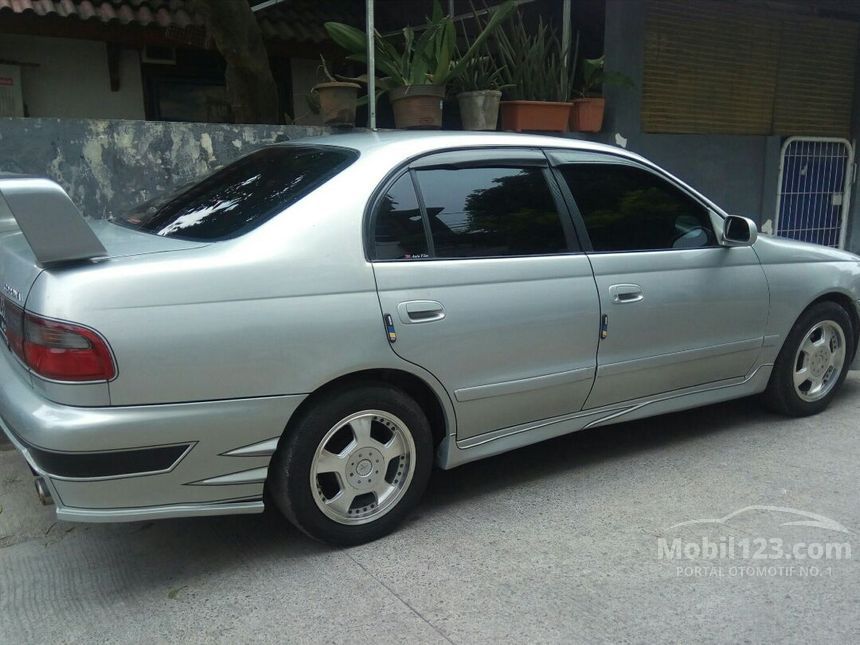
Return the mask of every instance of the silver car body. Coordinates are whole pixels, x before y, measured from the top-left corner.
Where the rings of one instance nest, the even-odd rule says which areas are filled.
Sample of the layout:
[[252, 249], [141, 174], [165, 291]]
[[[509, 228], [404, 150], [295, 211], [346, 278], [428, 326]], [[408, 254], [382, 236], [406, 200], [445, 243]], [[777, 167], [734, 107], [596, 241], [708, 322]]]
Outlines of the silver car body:
[[[444, 469], [576, 430], [714, 403], [764, 391], [781, 344], [800, 313], [815, 300], [827, 296], [857, 306], [860, 295], [860, 258], [849, 253], [762, 235], [750, 246], [658, 251], [425, 261], [369, 261], [363, 241], [369, 204], [394, 171], [435, 152], [457, 150], [515, 149], [570, 158], [609, 157], [657, 172], [709, 208], [718, 235], [725, 215], [717, 205], [643, 158], [620, 149], [566, 139], [509, 134], [383, 133], [339, 135], [306, 142], [356, 149], [361, 154], [354, 163], [282, 213], [240, 237], [215, 243], [196, 243], [140, 233], [103, 221], [89, 223], [109, 259], [53, 269], [40, 267], [25, 237], [12, 228], [0, 234], [0, 278], [5, 294], [35, 314], [88, 326], [109, 340], [119, 371], [111, 382], [76, 384], [50, 382], [33, 374], [4, 347], [0, 347], [0, 413], [3, 429], [46, 483], [62, 520], [117, 521], [160, 517], [260, 512], [269, 461], [293, 414], [311, 394], [338, 380], [372, 372], [417, 383], [432, 395], [442, 435], [436, 463]], [[124, 457], [163, 446], [175, 457], [152, 472], [116, 473], [102, 477], [65, 476], [52, 471], [42, 456], [112, 454]], [[392, 314], [398, 339], [390, 344], [382, 321], [385, 313]], [[643, 298], [618, 300], [619, 287], [636, 286]], [[608, 336], [598, 339], [603, 314], [609, 316]], [[417, 307], [424, 315], [413, 321], [409, 312]]]

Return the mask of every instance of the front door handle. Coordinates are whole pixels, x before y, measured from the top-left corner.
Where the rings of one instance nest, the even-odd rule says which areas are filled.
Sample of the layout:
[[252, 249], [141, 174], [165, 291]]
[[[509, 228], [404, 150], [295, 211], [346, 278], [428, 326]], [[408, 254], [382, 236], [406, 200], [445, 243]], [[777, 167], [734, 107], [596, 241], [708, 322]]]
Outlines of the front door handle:
[[609, 287], [609, 292], [614, 303], [619, 304], [623, 304], [639, 302], [644, 299], [644, 294], [641, 286], [634, 284], [617, 284]]
[[442, 304], [436, 301], [422, 300], [417, 300], [399, 303], [397, 306], [398, 316], [403, 323], [410, 324], [431, 322], [440, 320], [445, 317], [445, 310]]

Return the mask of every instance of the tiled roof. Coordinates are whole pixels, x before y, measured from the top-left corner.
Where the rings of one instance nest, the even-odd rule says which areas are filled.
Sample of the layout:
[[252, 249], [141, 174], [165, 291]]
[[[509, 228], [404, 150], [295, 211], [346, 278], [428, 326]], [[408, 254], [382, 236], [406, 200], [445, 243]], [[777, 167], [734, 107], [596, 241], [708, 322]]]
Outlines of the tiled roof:
[[[203, 26], [203, 19], [192, 10], [187, 0], [0, 0], [0, 18], [7, 14], [32, 15], [41, 17], [88, 21], [170, 29], [183, 29]], [[310, 0], [287, 0], [258, 13], [258, 22], [265, 38], [303, 43], [319, 43], [328, 39], [322, 24], [328, 20], [336, 20], [360, 25], [363, 15], [363, 3], [340, 0], [321, 2]]]
[[257, 13], [258, 23], [265, 38], [278, 38], [290, 41], [319, 43], [329, 39], [323, 26], [324, 22], [334, 20], [363, 27], [364, 19], [364, 3], [356, 0], [327, 0], [323, 2], [311, 0], [287, 0]]

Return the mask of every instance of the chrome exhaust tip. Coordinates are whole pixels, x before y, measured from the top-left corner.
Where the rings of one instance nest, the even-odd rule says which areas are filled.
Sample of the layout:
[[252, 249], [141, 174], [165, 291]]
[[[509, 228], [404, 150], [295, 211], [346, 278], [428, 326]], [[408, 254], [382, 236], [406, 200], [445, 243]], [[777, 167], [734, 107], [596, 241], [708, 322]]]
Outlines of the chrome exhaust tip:
[[41, 477], [36, 477], [34, 481], [37, 495], [42, 505], [48, 506], [54, 503], [50, 492], [43, 478]]

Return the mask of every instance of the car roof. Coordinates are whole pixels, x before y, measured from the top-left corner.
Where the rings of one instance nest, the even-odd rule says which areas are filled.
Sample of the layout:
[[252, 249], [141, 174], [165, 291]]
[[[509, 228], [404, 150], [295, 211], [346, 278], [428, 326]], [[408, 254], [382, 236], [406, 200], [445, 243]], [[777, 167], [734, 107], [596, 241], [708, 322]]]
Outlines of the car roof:
[[356, 150], [361, 154], [382, 152], [401, 153], [406, 156], [459, 147], [469, 147], [494, 146], [560, 148], [613, 154], [639, 160], [644, 160], [639, 156], [620, 147], [558, 136], [523, 134], [504, 132], [423, 131], [390, 130], [392, 131], [366, 131], [332, 134], [292, 140], [290, 144], [326, 145], [344, 147]]
[[559, 148], [612, 155], [636, 161], [659, 172], [668, 177], [694, 195], [723, 218], [726, 212], [706, 196], [646, 158], [620, 147], [561, 136], [524, 134], [503, 132], [423, 131], [386, 130], [377, 132], [362, 130], [296, 139], [279, 145], [297, 144], [317, 146], [322, 145], [352, 149], [359, 152], [364, 163], [377, 164], [393, 167], [408, 159], [437, 151], [478, 147], [522, 147]]

